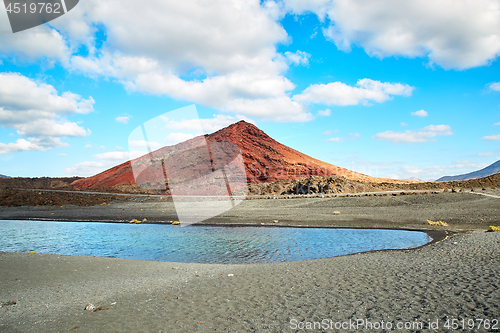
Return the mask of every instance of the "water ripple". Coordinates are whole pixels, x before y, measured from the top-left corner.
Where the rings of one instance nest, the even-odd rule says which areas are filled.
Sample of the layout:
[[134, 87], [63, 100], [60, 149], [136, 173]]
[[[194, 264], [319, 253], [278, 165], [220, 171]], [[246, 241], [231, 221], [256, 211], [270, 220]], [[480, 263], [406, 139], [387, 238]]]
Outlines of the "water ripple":
[[7, 221], [0, 221], [0, 251], [13, 252], [22, 252], [35, 251], [41, 253], [111, 257], [159, 261], [232, 264], [237, 263], [265, 263], [317, 259], [373, 250], [413, 248], [427, 243], [432, 240], [426, 233], [413, 231], [374, 229], [283, 228], [273, 227], [221, 227], [193, 226], [183, 227], [167, 225], [65, 222], [30, 221]]

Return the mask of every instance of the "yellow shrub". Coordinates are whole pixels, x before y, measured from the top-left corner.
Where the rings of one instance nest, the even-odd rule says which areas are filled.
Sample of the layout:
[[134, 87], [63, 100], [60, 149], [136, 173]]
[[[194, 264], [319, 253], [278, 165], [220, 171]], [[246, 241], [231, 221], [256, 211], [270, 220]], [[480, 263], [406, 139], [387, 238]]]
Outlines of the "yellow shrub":
[[493, 226], [489, 226], [489, 230], [488, 228], [487, 232], [491, 232], [500, 231], [500, 227]]
[[443, 221], [435, 221], [427, 220], [427, 222], [429, 225], [442, 226], [449, 226], [448, 223], [447, 223]]
[[179, 221], [176, 221], [172, 222], [172, 225], [180, 225], [180, 222]]

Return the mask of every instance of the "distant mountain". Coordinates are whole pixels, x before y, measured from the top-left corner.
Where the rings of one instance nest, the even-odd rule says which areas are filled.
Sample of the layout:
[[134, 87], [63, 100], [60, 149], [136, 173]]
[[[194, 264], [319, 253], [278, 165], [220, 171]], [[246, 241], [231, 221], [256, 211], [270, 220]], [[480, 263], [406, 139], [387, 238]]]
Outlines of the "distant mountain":
[[4, 175], [0, 174], [0, 178], [11, 178], [8, 176]]
[[[244, 121], [240, 121], [216, 132], [205, 136], [206, 141], [210, 147], [223, 143], [230, 143], [241, 150], [246, 175], [240, 175], [246, 178], [247, 184], [270, 182], [282, 179], [294, 179], [304, 177], [334, 175], [343, 176], [348, 179], [370, 182], [407, 183], [409, 181], [402, 181], [372, 177], [320, 161], [284, 145], [274, 140], [254, 125]], [[72, 186], [83, 188], [102, 188], [143, 186], [141, 184], [158, 188], [164, 188], [165, 180], [157, 175], [163, 175], [166, 165], [168, 170], [178, 170], [176, 177], [187, 179], [192, 178], [194, 173], [198, 173], [197, 162], [201, 165], [207, 162], [202, 161], [196, 153], [200, 143], [199, 137], [175, 145], [164, 147], [136, 159], [114, 167], [94, 176], [75, 181]], [[140, 179], [135, 179], [132, 164], [135, 170], [141, 169]], [[154, 170], [153, 164], [157, 165], [161, 170]], [[217, 164], [219, 160], [213, 158], [212, 163]], [[201, 176], [202, 166], [199, 174], [194, 176]], [[183, 169], [187, 170], [188, 174]]]
[[412, 178], [408, 178], [405, 180], [414, 181], [419, 181], [419, 182], [422, 180], [416, 177], [410, 177]]
[[465, 174], [453, 176], [445, 176], [438, 179], [435, 181], [449, 181], [462, 180], [477, 179], [490, 176], [495, 174], [500, 173], [500, 160], [480, 170]]

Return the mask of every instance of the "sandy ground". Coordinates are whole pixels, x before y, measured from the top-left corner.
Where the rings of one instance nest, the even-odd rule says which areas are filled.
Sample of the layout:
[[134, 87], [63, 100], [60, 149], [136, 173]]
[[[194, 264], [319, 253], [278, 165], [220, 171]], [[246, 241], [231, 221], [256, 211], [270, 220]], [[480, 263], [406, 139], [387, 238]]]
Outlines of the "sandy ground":
[[[363, 196], [359, 197], [307, 198], [254, 200], [245, 200], [231, 210], [203, 222], [207, 224], [230, 224], [290, 226], [351, 227], [378, 228], [403, 228], [433, 230], [437, 227], [428, 227], [427, 219], [435, 221], [441, 220], [447, 222], [451, 226], [438, 229], [460, 232], [462, 231], [487, 230], [490, 225], [500, 226], [500, 189], [477, 192], [400, 195], [387, 194], [374, 197]], [[145, 217], [149, 223], [170, 223], [178, 219], [173, 203], [162, 201], [157, 197], [139, 197], [127, 202], [113, 202], [104, 206], [99, 205], [84, 207], [71, 205], [58, 207], [53, 206], [0, 207], [0, 219], [37, 219], [67, 221], [84, 221], [127, 222], [134, 218], [142, 221]], [[340, 212], [338, 216], [333, 211]]]
[[[488, 225], [500, 225], [500, 193], [490, 190], [489, 196], [465, 193], [348, 198], [329, 198], [245, 201], [234, 209], [208, 221], [214, 223], [371, 227], [437, 229], [426, 224], [427, 219], [447, 221], [451, 226], [438, 228], [451, 231], [445, 240], [413, 250], [384, 251], [298, 262], [249, 265], [203, 265], [88, 257], [17, 253], [0, 253], [0, 332], [98, 332], [283, 332], [334, 331], [340, 324], [347, 331], [377, 331], [373, 326], [391, 323], [393, 331], [457, 331], [445, 325], [447, 319], [458, 319], [458, 331], [475, 320], [474, 331], [485, 331], [483, 319], [493, 326], [500, 318], [500, 294], [498, 278], [500, 274], [500, 232], [484, 233]], [[171, 203], [143, 200], [138, 202], [114, 203], [108, 206], [48, 208], [44, 207], [3, 208], [0, 212], [0, 219], [35, 218], [66, 220], [100, 220], [115, 221], [144, 218], [166, 222], [176, 217]], [[83, 310], [88, 303], [104, 307], [102, 311], [92, 312]], [[429, 330], [429, 322], [438, 325], [438, 330]]]
[[[119, 259], [35, 254], [0, 253], [1, 302], [15, 301], [16, 305], [4, 305], [0, 310], [0, 332], [65, 332], [72, 328], [79, 332], [298, 332], [301, 325], [316, 322], [335, 328], [336, 323], [363, 321], [361, 327], [345, 331], [374, 331], [366, 323], [391, 322], [395, 331], [420, 331], [414, 327], [408, 330], [397, 330], [397, 325], [422, 325], [423, 331], [428, 331], [429, 323], [438, 321], [439, 332], [454, 330], [445, 328], [446, 319], [476, 320], [476, 330], [480, 319], [500, 320], [500, 294], [498, 278], [500, 274], [500, 233], [475, 233], [454, 236], [436, 244], [414, 250], [377, 252], [298, 262], [251, 265], [211, 265], [153, 262]], [[110, 309], [94, 312], [83, 310], [87, 302]]]

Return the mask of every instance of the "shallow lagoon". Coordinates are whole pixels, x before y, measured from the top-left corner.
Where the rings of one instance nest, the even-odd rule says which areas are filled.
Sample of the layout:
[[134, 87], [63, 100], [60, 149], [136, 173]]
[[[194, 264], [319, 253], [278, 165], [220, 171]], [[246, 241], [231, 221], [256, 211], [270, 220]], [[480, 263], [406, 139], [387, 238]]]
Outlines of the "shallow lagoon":
[[235, 264], [283, 262], [324, 258], [374, 250], [415, 248], [433, 240], [425, 232], [398, 230], [370, 229], [297, 228], [267, 227], [183, 226], [148, 224], [33, 221], [16, 221], [6, 220], [0, 222], [0, 251], [13, 252], [22, 252], [35, 251], [39, 253], [94, 256], [173, 262]]

